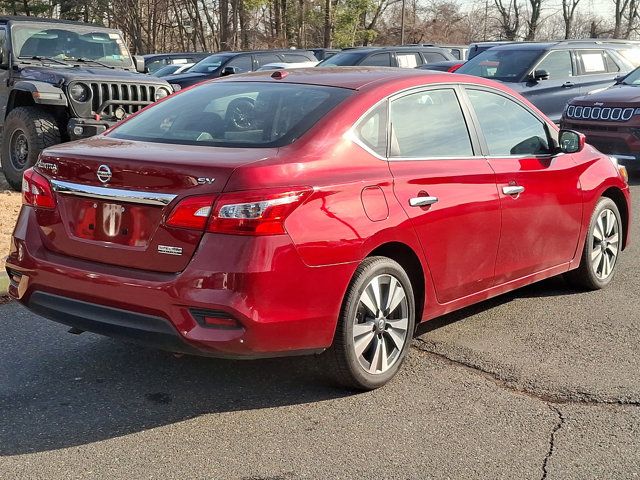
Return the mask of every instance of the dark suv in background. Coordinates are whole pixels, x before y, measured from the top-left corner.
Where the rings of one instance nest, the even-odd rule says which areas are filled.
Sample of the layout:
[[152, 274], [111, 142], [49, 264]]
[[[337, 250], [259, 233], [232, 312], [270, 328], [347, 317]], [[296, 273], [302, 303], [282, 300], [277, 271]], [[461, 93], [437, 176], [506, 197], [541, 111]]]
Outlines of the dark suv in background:
[[287, 49], [288, 50], [268, 50], [225, 52], [221, 52], [208, 56], [189, 69], [186, 73], [163, 77], [173, 85], [178, 85], [183, 88], [190, 86], [205, 80], [233, 74], [252, 72], [267, 64], [274, 63], [282, 63], [317, 62], [318, 60], [312, 51]]
[[572, 99], [594, 90], [612, 85], [617, 77], [631, 71], [635, 66], [633, 60], [638, 52], [638, 46], [632, 42], [580, 41], [563, 41], [552, 43], [523, 43], [495, 46], [475, 56], [458, 69], [455, 73], [474, 75], [501, 81], [524, 96], [556, 123], [560, 121], [565, 105]]
[[596, 93], [575, 98], [569, 102], [564, 112], [561, 123], [562, 127], [578, 131], [585, 134], [588, 142], [602, 152], [616, 157], [619, 161], [637, 172], [640, 166], [640, 69], [636, 69], [625, 77], [619, 78], [615, 85]]
[[342, 66], [371, 66], [394, 67], [415, 68], [428, 63], [455, 60], [457, 60], [448, 49], [439, 47], [411, 46], [397, 46], [395, 47], [365, 47], [347, 48], [318, 64], [319, 67]]

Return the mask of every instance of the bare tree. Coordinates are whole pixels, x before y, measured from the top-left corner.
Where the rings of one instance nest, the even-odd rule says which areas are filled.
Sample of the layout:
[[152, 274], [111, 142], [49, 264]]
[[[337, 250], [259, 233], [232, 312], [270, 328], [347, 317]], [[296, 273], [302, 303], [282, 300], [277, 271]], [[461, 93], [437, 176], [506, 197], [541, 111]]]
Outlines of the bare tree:
[[519, 0], [506, 0], [509, 2], [505, 5], [502, 0], [494, 0], [499, 16], [498, 20], [501, 31], [501, 37], [507, 40], [516, 40], [520, 26], [520, 7], [517, 2]]
[[613, 38], [620, 38], [621, 34], [622, 34], [623, 22], [630, 0], [613, 0], [615, 8], [614, 11], [614, 25]]
[[563, 17], [565, 28], [565, 33], [564, 38], [567, 39], [571, 38], [573, 23], [575, 15], [575, 12], [581, 0], [562, 0], [562, 9]]
[[526, 41], [531, 41], [535, 40], [539, 24], [542, 8], [543, 0], [529, 0], [529, 4], [531, 9], [530, 16], [527, 22], [528, 29], [525, 38]]

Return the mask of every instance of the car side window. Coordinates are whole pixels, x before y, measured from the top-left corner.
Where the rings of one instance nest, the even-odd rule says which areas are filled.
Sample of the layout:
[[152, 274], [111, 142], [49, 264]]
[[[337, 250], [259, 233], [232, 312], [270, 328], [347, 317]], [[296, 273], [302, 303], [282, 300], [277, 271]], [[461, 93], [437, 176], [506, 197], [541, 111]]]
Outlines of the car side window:
[[479, 90], [467, 89], [468, 95], [477, 117], [489, 151], [489, 155], [494, 156], [527, 155], [540, 155], [549, 154], [551, 150], [547, 130], [543, 122], [521, 105], [500, 94]]
[[620, 71], [620, 68], [613, 57], [610, 53], [605, 51], [604, 54], [605, 59], [607, 68], [608, 73], [616, 73]]
[[403, 96], [392, 101], [390, 107], [391, 133], [390, 157], [409, 158], [450, 157], [468, 157], [473, 155], [473, 150], [467, 125], [457, 95], [452, 88], [421, 91]]
[[378, 66], [391, 67], [391, 58], [389, 53], [378, 53], [369, 56], [362, 61], [359, 65], [366, 66]]
[[[250, 72], [253, 70], [251, 56], [249, 55], [241, 55], [243, 56], [238, 56], [229, 61], [225, 66], [231, 67], [235, 67], [239, 69], [238, 73]], [[277, 59], [273, 61], [278, 61]]]
[[550, 79], [565, 79], [573, 76], [573, 71], [571, 53], [569, 50], [555, 50], [557, 51], [552, 51], [540, 62], [536, 68], [536, 70], [546, 70]]
[[585, 50], [577, 52], [583, 74], [598, 74], [607, 73], [607, 65], [603, 50]]
[[374, 152], [382, 157], [386, 156], [387, 150], [387, 141], [388, 137], [387, 124], [387, 102], [383, 102], [372, 110], [359, 121], [354, 128], [355, 134], [358, 140]]
[[423, 55], [427, 63], [446, 61], [447, 59], [445, 56], [440, 53], [434, 52], [424, 52]]
[[277, 63], [285, 61], [281, 56], [274, 54], [254, 54], [255, 58], [257, 62], [257, 69], [265, 65], [272, 63]]
[[396, 59], [399, 67], [406, 68], [414, 68], [418, 66], [423, 64], [422, 57], [416, 52], [404, 52], [400, 53], [396, 53]]
[[285, 53], [281, 55], [283, 56], [285, 62], [290, 63], [297, 63], [313, 61], [301, 54], [297, 54]]

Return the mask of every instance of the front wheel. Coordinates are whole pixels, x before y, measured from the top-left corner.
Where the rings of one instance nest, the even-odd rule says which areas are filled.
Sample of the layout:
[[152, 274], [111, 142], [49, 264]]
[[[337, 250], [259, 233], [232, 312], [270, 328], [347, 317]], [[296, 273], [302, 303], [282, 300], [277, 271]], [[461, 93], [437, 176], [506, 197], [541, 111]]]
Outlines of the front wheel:
[[40, 153], [46, 147], [60, 143], [61, 137], [59, 129], [55, 119], [50, 113], [36, 107], [17, 107], [8, 114], [3, 127], [1, 156], [2, 168], [7, 181], [12, 188], [17, 191], [21, 190], [23, 172], [35, 164]]
[[342, 385], [352, 388], [370, 390], [384, 385], [397, 373], [408, 351], [413, 335], [415, 323], [415, 303], [413, 289], [408, 275], [398, 263], [386, 257], [371, 257], [364, 260], [356, 271], [346, 294], [332, 347], [325, 353], [333, 377]]
[[577, 287], [589, 290], [595, 290], [603, 288], [612, 281], [622, 243], [623, 232], [620, 214], [617, 206], [614, 201], [604, 196], [598, 202], [593, 212], [583, 250], [580, 265], [577, 269], [567, 273], [566, 277], [569, 282]]

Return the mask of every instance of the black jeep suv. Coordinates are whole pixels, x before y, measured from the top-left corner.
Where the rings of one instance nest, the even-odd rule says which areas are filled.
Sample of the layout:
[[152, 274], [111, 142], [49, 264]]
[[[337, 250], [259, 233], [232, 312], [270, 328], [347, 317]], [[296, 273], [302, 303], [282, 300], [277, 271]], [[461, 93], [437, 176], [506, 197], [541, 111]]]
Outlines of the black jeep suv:
[[35, 163], [41, 150], [53, 144], [91, 136], [104, 131], [113, 124], [149, 104], [172, 93], [171, 87], [163, 80], [136, 72], [144, 66], [132, 58], [119, 31], [82, 23], [25, 17], [0, 17], [0, 124], [2, 128], [1, 163], [7, 182], [16, 190], [21, 189], [22, 172]]

